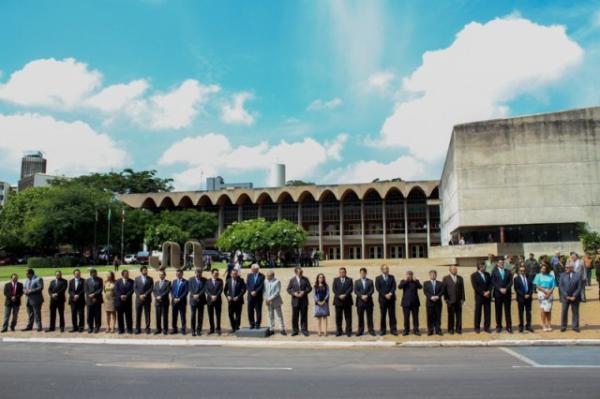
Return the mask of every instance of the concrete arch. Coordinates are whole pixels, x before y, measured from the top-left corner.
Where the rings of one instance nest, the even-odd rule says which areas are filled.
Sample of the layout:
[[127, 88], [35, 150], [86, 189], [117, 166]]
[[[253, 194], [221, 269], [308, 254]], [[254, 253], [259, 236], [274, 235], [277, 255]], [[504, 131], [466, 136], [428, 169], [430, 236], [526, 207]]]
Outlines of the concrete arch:
[[282, 203], [288, 198], [294, 201], [294, 199], [290, 192], [286, 191], [288, 190], [284, 190], [280, 192], [277, 198], [276, 203]]
[[154, 199], [150, 197], [146, 197], [141, 204], [140, 208], [152, 209], [157, 208], [157, 205]]
[[260, 204], [269, 203], [273, 203], [275, 202], [271, 196], [268, 192], [261, 192], [261, 193], [257, 195], [255, 203]]
[[211, 197], [205, 194], [204, 194], [199, 197], [197, 202], [197, 206], [203, 207], [206, 206], [210, 206], [214, 205], [212, 200]]
[[396, 193], [400, 194], [401, 198], [403, 199], [407, 198], [406, 197], [402, 191], [397, 187], [392, 187], [388, 189], [383, 198], [387, 199], [392, 195], [390, 194]]
[[159, 205], [160, 208], [165, 208], [169, 209], [171, 208], [175, 208], [175, 204], [173, 200], [170, 196], [167, 196], [163, 198]]
[[407, 200], [409, 198], [427, 198], [427, 196], [425, 192], [421, 186], [417, 185], [414, 185], [410, 190], [407, 196]]
[[342, 201], [350, 199], [354, 197], [355, 199], [360, 200], [361, 198], [355, 190], [351, 188], [347, 188], [347, 189], [343, 191], [339, 197], [339, 200]]
[[224, 205], [229, 204], [227, 203], [234, 204], [235, 203], [229, 195], [225, 193], [222, 193], [215, 202], [215, 204], [220, 205]]
[[177, 206], [180, 208], [192, 208], [194, 207], [194, 203], [190, 197], [191, 196], [185, 195], [179, 200], [179, 201]]
[[162, 268], [173, 267], [178, 270], [181, 266], [181, 248], [179, 244], [171, 241], [168, 241], [162, 244]]
[[314, 195], [312, 191], [306, 190], [304, 190], [297, 196], [296, 201], [301, 202], [303, 202], [309, 199], [312, 199], [312, 201], [316, 201], [315, 195]]
[[[187, 269], [191, 268], [203, 270], [204, 269], [203, 254], [203, 245], [197, 240], [189, 240], [184, 245], [184, 267]], [[192, 257], [192, 262], [190, 265], [188, 262], [188, 258], [191, 251]]]
[[318, 196], [318, 197], [317, 201], [321, 202], [322, 201], [329, 196], [333, 197], [335, 200], [339, 200], [339, 198], [335, 195], [333, 191], [329, 189], [324, 189]]
[[367, 189], [362, 198], [360, 198], [366, 201], [367, 200], [372, 200], [381, 201], [383, 197], [382, 196], [378, 190], [372, 187], [371, 188]]
[[243, 192], [237, 198], [235, 202], [235, 204], [239, 205], [246, 204], [252, 204], [254, 203], [251, 198], [247, 193]]

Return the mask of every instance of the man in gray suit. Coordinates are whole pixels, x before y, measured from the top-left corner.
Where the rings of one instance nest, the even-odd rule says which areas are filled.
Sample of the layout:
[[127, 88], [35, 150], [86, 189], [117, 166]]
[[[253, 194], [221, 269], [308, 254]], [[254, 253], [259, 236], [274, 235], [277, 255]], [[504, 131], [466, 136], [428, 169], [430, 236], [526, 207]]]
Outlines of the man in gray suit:
[[140, 269], [141, 275], [135, 278], [134, 283], [136, 318], [136, 327], [135, 334], [141, 334], [141, 328], [142, 314], [145, 319], [145, 330], [146, 334], [150, 334], [151, 331], [150, 326], [150, 320], [152, 297], [152, 293], [154, 285], [153, 280], [148, 274], [148, 270], [146, 266], [142, 266]]
[[270, 269], [266, 274], [266, 279], [264, 283], [263, 294], [268, 311], [269, 329], [268, 331], [270, 335], [274, 334], [275, 322], [275, 316], [280, 327], [280, 334], [285, 336], [286, 335], [282, 311], [282, 299], [280, 294], [281, 290], [281, 282], [275, 278], [275, 273]]
[[26, 305], [28, 316], [28, 322], [27, 327], [22, 331], [29, 331], [33, 330], [34, 319], [37, 326], [37, 331], [42, 332], [41, 308], [44, 301], [43, 294], [44, 284], [42, 279], [36, 276], [33, 269], [28, 269], [26, 273], [26, 279], [24, 285], [24, 294], [27, 296]]
[[169, 296], [171, 289], [171, 285], [170, 281], [166, 280], [166, 272], [162, 269], [159, 273], [159, 280], [155, 282], [153, 292], [155, 301], [156, 327], [155, 335], [161, 334], [168, 335], [168, 323], [169, 301]]
[[559, 282], [559, 287], [560, 301], [562, 305], [561, 322], [561, 332], [566, 332], [568, 321], [568, 310], [571, 306], [572, 318], [572, 327], [575, 332], [579, 332], [579, 304], [581, 300], [582, 281], [581, 277], [578, 273], [574, 272], [574, 268], [572, 263], [567, 263], [566, 266], [565, 272], [561, 274]]

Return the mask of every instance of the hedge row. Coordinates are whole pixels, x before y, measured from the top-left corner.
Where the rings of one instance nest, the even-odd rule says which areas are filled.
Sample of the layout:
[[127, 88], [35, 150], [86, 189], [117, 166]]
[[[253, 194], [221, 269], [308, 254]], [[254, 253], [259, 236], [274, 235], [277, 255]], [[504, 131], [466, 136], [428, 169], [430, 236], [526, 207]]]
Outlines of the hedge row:
[[33, 257], [29, 258], [27, 263], [28, 267], [33, 268], [42, 268], [65, 267], [73, 267], [80, 266], [82, 263], [80, 258], [71, 256], [62, 256], [60, 257]]

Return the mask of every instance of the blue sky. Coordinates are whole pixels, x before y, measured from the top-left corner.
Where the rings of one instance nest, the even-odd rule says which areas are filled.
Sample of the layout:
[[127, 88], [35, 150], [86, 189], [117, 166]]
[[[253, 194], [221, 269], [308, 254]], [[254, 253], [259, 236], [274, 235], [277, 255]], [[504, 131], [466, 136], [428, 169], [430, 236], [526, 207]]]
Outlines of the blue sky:
[[42, 150], [47, 154], [50, 172], [69, 175], [126, 168], [157, 169], [162, 177], [175, 177], [177, 189], [199, 189], [208, 175], [221, 174], [227, 181], [253, 181], [258, 187], [269, 183], [269, 166], [278, 161], [288, 164], [288, 177], [326, 183], [358, 182], [397, 177], [406, 179], [439, 178], [452, 125], [460, 122], [596, 105], [600, 104], [600, 2], [534, 1], [438, 1], [434, 6], [418, 1], [259, 1], [5, 1], [0, 2], [0, 180], [16, 183], [20, 157], [25, 150]]

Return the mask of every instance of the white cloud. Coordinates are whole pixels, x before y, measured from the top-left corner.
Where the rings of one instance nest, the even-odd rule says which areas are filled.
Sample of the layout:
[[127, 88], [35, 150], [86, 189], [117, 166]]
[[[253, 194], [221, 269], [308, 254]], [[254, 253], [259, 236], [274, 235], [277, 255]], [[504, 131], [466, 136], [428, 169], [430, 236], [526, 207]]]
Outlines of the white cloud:
[[381, 92], [385, 92], [389, 89], [391, 84], [395, 78], [395, 73], [388, 71], [379, 71], [369, 76], [367, 83], [367, 88], [372, 90], [376, 90]]
[[360, 161], [350, 164], [343, 168], [334, 169], [324, 177], [324, 181], [334, 183], [364, 183], [373, 181], [375, 179], [387, 180], [395, 178], [401, 178], [404, 180], [414, 179], [422, 176], [425, 170], [424, 163], [410, 156], [401, 156], [396, 160], [389, 163], [382, 163], [373, 160], [369, 161]]
[[106, 113], [116, 112], [130, 107], [134, 101], [138, 100], [146, 92], [149, 87], [149, 83], [145, 80], [141, 79], [142, 80], [135, 80], [125, 84], [117, 84], [106, 87], [96, 94], [86, 99], [84, 103], [85, 106], [99, 110]]
[[311, 102], [307, 108], [308, 111], [314, 111], [331, 110], [337, 108], [342, 105], [342, 101], [339, 97], [335, 97], [334, 99], [328, 100], [317, 99]]
[[338, 161], [342, 159], [341, 153], [346, 142], [348, 138], [348, 133], [340, 133], [334, 140], [330, 142], [326, 142], [325, 145], [327, 149], [327, 155], [333, 159]]
[[255, 116], [244, 108], [245, 102], [254, 98], [253, 94], [248, 92], [241, 92], [233, 95], [233, 101], [223, 104], [221, 111], [221, 120], [228, 124], [233, 124], [252, 125], [255, 120]]
[[20, 159], [25, 151], [34, 150], [39, 150], [43, 152], [48, 160], [48, 170], [49, 174], [72, 175], [109, 170], [113, 168], [120, 168], [126, 165], [127, 155], [108, 135], [98, 132], [82, 121], [68, 122], [57, 120], [52, 117], [29, 113], [24, 114], [6, 115], [0, 114], [0, 166], [10, 170], [16, 170], [20, 164]]
[[403, 93], [406, 100], [397, 103], [393, 114], [387, 118], [381, 130], [382, 145], [407, 147], [414, 156], [431, 161], [444, 156], [452, 128], [457, 123], [506, 116], [509, 111], [507, 103], [518, 96], [538, 89], [561, 78], [572, 67], [580, 63], [583, 57], [583, 51], [579, 45], [568, 37], [563, 26], [542, 26], [525, 19], [512, 16], [505, 18], [498, 18], [483, 24], [473, 22], [465, 26], [457, 35], [453, 43], [445, 49], [427, 52], [423, 56], [423, 62], [412, 74], [403, 80]]
[[284, 140], [274, 145], [262, 142], [254, 146], [233, 146], [227, 137], [218, 133], [209, 133], [202, 136], [184, 138], [180, 141], [175, 143], [165, 151], [159, 161], [160, 165], [169, 165], [182, 164], [188, 167], [183, 171], [174, 175], [176, 189], [185, 189], [198, 188], [201, 183], [201, 176], [252, 171], [261, 171], [268, 172], [274, 163], [285, 163], [287, 179], [300, 179], [305, 178], [315, 172], [316, 168], [332, 158], [340, 157], [341, 147], [346, 139], [339, 136], [333, 143], [324, 145], [311, 138], [306, 138], [301, 141], [290, 143]]

